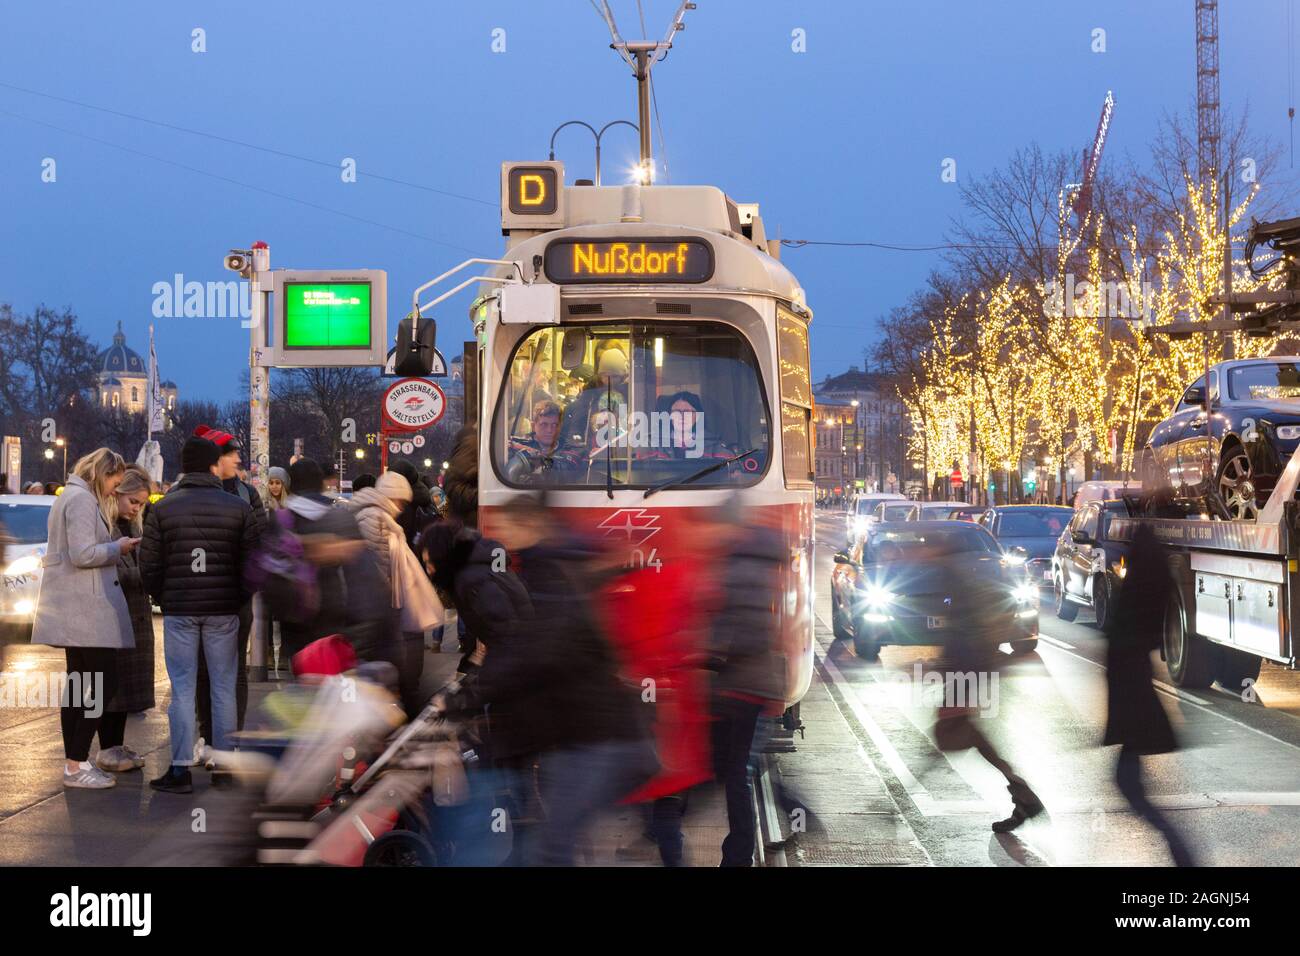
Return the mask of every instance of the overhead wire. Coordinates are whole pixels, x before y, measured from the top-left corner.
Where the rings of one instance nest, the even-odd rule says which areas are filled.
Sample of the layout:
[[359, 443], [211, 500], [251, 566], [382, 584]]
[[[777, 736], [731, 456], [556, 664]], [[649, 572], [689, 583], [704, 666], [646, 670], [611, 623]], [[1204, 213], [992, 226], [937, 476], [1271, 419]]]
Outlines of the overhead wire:
[[[0, 81], [1, 88], [56, 101], [114, 116], [269, 154], [336, 170], [339, 163], [302, 155], [164, 121], [69, 98]], [[483, 205], [496, 207], [499, 203], [377, 173], [365, 171], [357, 173], [372, 179]]]
[[357, 215], [297, 197], [155, 155], [150, 153], [41, 120], [6, 110], [0, 108], [0, 114], [47, 128], [189, 172], [334, 215], [408, 236], [417, 239], [475, 255], [477, 251], [403, 228]]

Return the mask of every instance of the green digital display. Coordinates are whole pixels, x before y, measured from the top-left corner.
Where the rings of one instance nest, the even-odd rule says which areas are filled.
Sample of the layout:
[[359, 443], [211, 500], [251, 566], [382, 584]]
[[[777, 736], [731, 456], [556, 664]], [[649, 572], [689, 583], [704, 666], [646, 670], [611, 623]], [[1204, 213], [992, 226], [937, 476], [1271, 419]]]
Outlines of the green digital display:
[[284, 310], [283, 349], [336, 348], [369, 348], [371, 344], [371, 284], [366, 282], [340, 282], [336, 283], [287, 283], [283, 286]]

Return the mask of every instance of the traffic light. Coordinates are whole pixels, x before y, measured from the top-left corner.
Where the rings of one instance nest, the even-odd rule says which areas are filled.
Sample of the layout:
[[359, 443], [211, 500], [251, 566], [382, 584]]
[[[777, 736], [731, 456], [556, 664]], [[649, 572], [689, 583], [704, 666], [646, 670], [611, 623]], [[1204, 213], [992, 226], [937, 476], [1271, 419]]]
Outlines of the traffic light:
[[1036, 491], [1036, 476], [1026, 476], [1024, 483], [1024, 490], [1026, 494], [1033, 495]]

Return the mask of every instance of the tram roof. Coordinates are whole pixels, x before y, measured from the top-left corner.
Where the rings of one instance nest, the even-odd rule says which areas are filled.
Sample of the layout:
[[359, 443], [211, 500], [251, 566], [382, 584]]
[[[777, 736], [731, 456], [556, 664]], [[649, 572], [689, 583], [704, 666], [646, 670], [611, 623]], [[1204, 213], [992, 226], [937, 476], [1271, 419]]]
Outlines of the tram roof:
[[[503, 207], [502, 227], [508, 243], [504, 258], [519, 262], [526, 275], [532, 275], [532, 262], [551, 242], [561, 238], [700, 238], [708, 241], [716, 255], [713, 276], [705, 282], [653, 284], [656, 292], [737, 291], [771, 295], [804, 305], [804, 293], [794, 275], [771, 253], [779, 251], [779, 241], [768, 241], [757, 203], [737, 203], [714, 186], [644, 186], [629, 184], [616, 186], [566, 186], [555, 217], [540, 230], [533, 221], [509, 215]], [[645, 287], [644, 283], [564, 286], [574, 294], [591, 295]], [[505, 275], [510, 267], [496, 267], [496, 275]], [[550, 281], [541, 273], [536, 281]]]

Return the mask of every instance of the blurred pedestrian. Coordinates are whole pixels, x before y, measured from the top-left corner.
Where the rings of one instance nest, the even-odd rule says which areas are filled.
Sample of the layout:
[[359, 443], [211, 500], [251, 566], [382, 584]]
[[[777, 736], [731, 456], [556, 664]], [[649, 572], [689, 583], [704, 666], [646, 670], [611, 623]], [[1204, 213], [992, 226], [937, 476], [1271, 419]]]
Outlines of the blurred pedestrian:
[[[248, 599], [242, 572], [259, 539], [259, 528], [250, 505], [240, 496], [225, 491], [220, 474], [220, 449], [210, 439], [191, 436], [181, 449], [183, 476], [165, 497], [151, 506], [146, 521], [139, 565], [146, 588], [163, 610], [164, 656], [173, 696], [168, 711], [171, 754], [170, 768], [150, 785], [164, 792], [189, 793], [192, 789], [191, 767], [196, 763], [196, 719], [195, 704], [200, 648], [204, 654], [210, 679], [213, 745], [219, 750], [228, 750], [237, 725], [236, 691], [238, 662], [239, 611]], [[225, 779], [214, 775], [214, 784]]]
[[[115, 695], [107, 702], [98, 731], [100, 749], [96, 759], [97, 768], [109, 772], [126, 772], [144, 767], [144, 757], [124, 742], [128, 714], [146, 711], [155, 706], [155, 641], [152, 605], [139, 570], [138, 549], [121, 554], [117, 568], [118, 579], [129, 609], [135, 647], [119, 651], [116, 656], [117, 674]], [[139, 538], [143, 535], [142, 514], [148, 503], [152, 484], [148, 473], [138, 465], [128, 464], [123, 478], [109, 502], [109, 516], [114, 539]]]
[[722, 866], [752, 867], [756, 845], [751, 782], [759, 749], [766, 743], [765, 735], [759, 735], [760, 718], [779, 716], [783, 710], [785, 664], [778, 652], [780, 619], [775, 611], [782, 599], [781, 569], [789, 561], [789, 551], [776, 530], [756, 523], [742, 511], [734, 496], [704, 530], [721, 548], [721, 605], [713, 622], [708, 651], [714, 673], [712, 700], [712, 746], [715, 774], [725, 791], [729, 832], [722, 845]]
[[350, 505], [366, 542], [375, 558], [387, 594], [394, 595], [395, 586], [405, 592], [395, 595], [401, 602], [395, 605], [392, 626], [398, 629], [393, 646], [394, 653], [390, 661], [398, 670], [400, 696], [408, 717], [415, 718], [427, 702], [427, 696], [422, 696], [420, 686], [424, 668], [424, 634], [422, 630], [402, 629], [401, 608], [413, 609], [421, 604], [421, 597], [413, 592], [419, 586], [431, 591], [428, 579], [422, 575], [413, 580], [403, 572], [399, 562], [410, 568], [407, 555], [414, 561], [402, 529], [395, 520], [404, 507], [410, 504], [412, 496], [411, 486], [401, 474], [391, 470], [383, 473], [373, 487], [367, 487], [354, 494]]
[[474, 425], [466, 425], [457, 432], [443, 481], [443, 487], [446, 497], [446, 513], [448, 517], [470, 528], [477, 528], [478, 480], [478, 432]]
[[24, 488], [24, 493], [30, 495], [40, 495], [42, 496], [46, 494], [45, 486], [41, 482], [35, 481], [30, 483]]
[[352, 480], [352, 491], [354, 495], [359, 492], [368, 488], [373, 488], [377, 482], [376, 476], [370, 473], [362, 473]]
[[303, 456], [288, 468], [292, 493], [286, 502], [290, 530], [302, 538], [315, 571], [319, 605], [309, 618], [290, 621], [286, 615], [281, 621], [282, 646], [290, 659], [314, 640], [338, 634], [348, 640], [359, 660], [386, 660], [391, 651], [386, 645], [392, 641], [391, 608], [375, 559], [367, 549], [355, 517], [346, 508], [336, 507], [325, 491], [325, 476], [322, 467], [314, 460]]
[[411, 499], [404, 503], [397, 517], [397, 523], [401, 526], [408, 545], [413, 549], [417, 546], [417, 535], [425, 526], [439, 516], [433, 507], [430, 489], [418, 475], [417, 471], [410, 461], [398, 458], [389, 469], [407, 480], [412, 493]]
[[291, 488], [287, 471], [284, 467], [274, 466], [268, 469], [267, 477], [266, 492], [263, 498], [263, 503], [269, 517], [270, 512], [283, 509]]
[[1115, 607], [1115, 617], [1108, 636], [1107, 659], [1107, 725], [1103, 745], [1121, 745], [1116, 773], [1117, 785], [1134, 810], [1163, 835], [1176, 866], [1194, 866], [1193, 856], [1178, 832], [1148, 799], [1142, 779], [1142, 756], [1174, 752], [1178, 747], [1172, 726], [1154, 688], [1151, 654], [1161, 646], [1165, 617], [1173, 598], [1173, 584], [1164, 550], [1150, 527], [1142, 524], [1135, 533], [1126, 559], [1127, 570]]
[[61, 710], [61, 727], [65, 754], [64, 787], [102, 789], [115, 786], [115, 779], [88, 763], [89, 748], [99, 728], [106, 702], [116, 694], [117, 653], [134, 645], [129, 608], [117, 577], [118, 558], [134, 550], [140, 539], [131, 537], [113, 538], [107, 514], [107, 502], [123, 479], [126, 464], [119, 454], [102, 447], [77, 461], [62, 496], [53, 504], [48, 520], [48, 542], [36, 614], [33, 624], [32, 643], [65, 648], [67, 679]]
[[[194, 436], [206, 438], [216, 444], [220, 453], [217, 469], [217, 475], [225, 491], [238, 497], [249, 505], [259, 535], [266, 529], [267, 514], [262, 497], [241, 475], [241, 461], [242, 445], [233, 434], [200, 424], [194, 431]], [[239, 609], [239, 628], [237, 638], [237, 680], [236, 685], [237, 731], [244, 728], [248, 697], [247, 658], [253, 620], [252, 597], [250, 593]], [[196, 696], [200, 740], [210, 741], [214, 739], [210, 704], [209, 679], [204, 650], [200, 644]]]
[[43, 494], [51, 496], [57, 496], [60, 492], [61, 486], [56, 482], [50, 481], [43, 484]]
[[[971, 565], [965, 553], [935, 555], [936, 571], [947, 584], [953, 611], [965, 624], [945, 631], [943, 701], [939, 708], [934, 732], [937, 745], [944, 753], [974, 749], [1006, 779], [1013, 804], [1012, 816], [992, 823], [993, 832], [1009, 832], [1045, 810], [1041, 800], [975, 723], [982, 706], [990, 706], [992, 702], [979, 700], [980, 675], [990, 675], [1000, 662], [999, 646], [1004, 636], [1000, 629], [1006, 618], [1006, 604], [1014, 601], [1001, 581]], [[982, 682], [982, 686], [992, 686], [990, 676]]]

